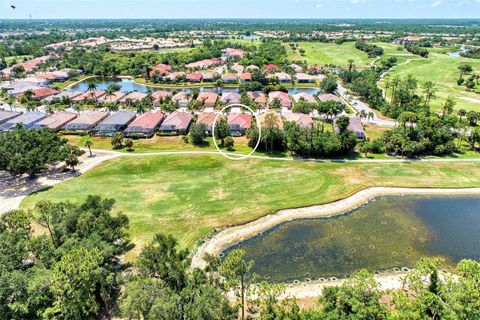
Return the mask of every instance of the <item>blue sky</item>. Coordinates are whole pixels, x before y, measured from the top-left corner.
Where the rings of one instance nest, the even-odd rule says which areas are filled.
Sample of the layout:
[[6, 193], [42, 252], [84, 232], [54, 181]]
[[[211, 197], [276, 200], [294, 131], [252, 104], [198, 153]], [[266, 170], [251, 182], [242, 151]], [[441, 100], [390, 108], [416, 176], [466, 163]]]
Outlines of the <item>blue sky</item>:
[[[480, 18], [480, 0], [2, 0], [0, 6], [0, 18], [28, 18], [30, 13], [35, 18]], [[9, 8], [10, 4], [16, 5], [18, 9], [14, 10]]]

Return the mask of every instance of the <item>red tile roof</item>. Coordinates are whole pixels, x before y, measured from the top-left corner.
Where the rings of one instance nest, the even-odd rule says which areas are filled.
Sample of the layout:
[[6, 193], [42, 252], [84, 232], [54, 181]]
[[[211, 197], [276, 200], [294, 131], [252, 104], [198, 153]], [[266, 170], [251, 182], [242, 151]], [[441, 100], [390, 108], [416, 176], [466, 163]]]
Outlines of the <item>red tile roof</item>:
[[59, 93], [59, 91], [49, 88], [43, 88], [39, 89], [33, 90], [34, 95], [33, 98], [36, 99], [42, 99], [55, 94]]
[[269, 64], [265, 65], [264, 69], [267, 71], [281, 71], [281, 69], [278, 65], [272, 64]]
[[241, 129], [246, 129], [250, 128], [251, 124], [252, 117], [250, 114], [246, 114], [230, 113], [228, 116], [227, 121], [228, 125], [232, 125], [237, 126]]
[[162, 112], [158, 110], [153, 110], [155, 111], [150, 111], [145, 113], [138, 117], [132, 122], [130, 124], [127, 128], [136, 127], [141, 127], [145, 128], [152, 129], [158, 126], [159, 123], [163, 120], [165, 116]]

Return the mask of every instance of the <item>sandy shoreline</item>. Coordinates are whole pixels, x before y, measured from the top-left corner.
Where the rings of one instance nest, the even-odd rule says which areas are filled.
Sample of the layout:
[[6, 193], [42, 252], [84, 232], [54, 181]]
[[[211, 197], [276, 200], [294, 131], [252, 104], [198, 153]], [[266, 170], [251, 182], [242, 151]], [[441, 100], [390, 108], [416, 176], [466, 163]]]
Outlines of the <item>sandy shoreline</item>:
[[[326, 218], [344, 214], [363, 205], [377, 197], [391, 195], [480, 195], [480, 188], [466, 188], [454, 189], [432, 188], [406, 188], [384, 187], [372, 187], [360, 191], [346, 198], [330, 203], [301, 208], [288, 209], [280, 210], [273, 214], [270, 214], [243, 225], [228, 228], [221, 231], [206, 240], [198, 249], [192, 259], [192, 267], [201, 268], [205, 267], [205, 262], [202, 257], [207, 254], [217, 255], [229, 247], [243, 240], [247, 239], [278, 225], [285, 222], [297, 219], [310, 218]], [[286, 290], [287, 295], [299, 298], [317, 296], [321, 295], [321, 291], [325, 286], [340, 285], [345, 280], [339, 280], [331, 281], [328, 280], [324, 281], [313, 281], [309, 283], [292, 284], [288, 284]], [[384, 289], [395, 289], [401, 287], [401, 278], [404, 273], [392, 273], [388, 274], [382, 274], [375, 277]]]

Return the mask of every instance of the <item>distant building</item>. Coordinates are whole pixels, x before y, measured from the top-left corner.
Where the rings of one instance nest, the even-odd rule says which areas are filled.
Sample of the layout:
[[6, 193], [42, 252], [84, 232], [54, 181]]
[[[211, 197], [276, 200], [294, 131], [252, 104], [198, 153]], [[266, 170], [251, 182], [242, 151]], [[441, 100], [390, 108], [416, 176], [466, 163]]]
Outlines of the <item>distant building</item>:
[[99, 135], [111, 136], [115, 133], [123, 130], [136, 118], [136, 113], [132, 111], [120, 111], [115, 113], [99, 123], [98, 125], [93, 128], [94, 132]]
[[[351, 117], [353, 118], [349, 118], [349, 124], [347, 128], [349, 130], [355, 133], [357, 139], [362, 140], [366, 139], [366, 135], [362, 124], [360, 119], [356, 117]], [[334, 129], [338, 134], [338, 128], [336, 124], [336, 119], [334, 119]]]

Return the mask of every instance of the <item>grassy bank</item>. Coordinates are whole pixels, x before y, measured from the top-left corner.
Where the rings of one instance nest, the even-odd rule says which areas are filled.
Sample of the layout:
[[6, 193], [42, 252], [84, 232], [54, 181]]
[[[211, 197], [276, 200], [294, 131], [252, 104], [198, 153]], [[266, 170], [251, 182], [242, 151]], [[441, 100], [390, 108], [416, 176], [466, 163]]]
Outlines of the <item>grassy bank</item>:
[[116, 209], [128, 215], [131, 223], [130, 234], [138, 246], [131, 255], [136, 254], [141, 246], [151, 239], [156, 232], [166, 232], [176, 236], [183, 246], [189, 247], [216, 228], [247, 222], [266, 214], [284, 208], [305, 206], [324, 203], [345, 197], [361, 189], [372, 186], [428, 187], [480, 187], [480, 166], [476, 163], [421, 163], [320, 163], [260, 160], [231, 161], [216, 155], [170, 155], [168, 156], [128, 157], [111, 160], [77, 178], [63, 182], [46, 191], [27, 197], [22, 204], [25, 209], [40, 200], [60, 200], [81, 201], [89, 194], [96, 194], [117, 199]]

